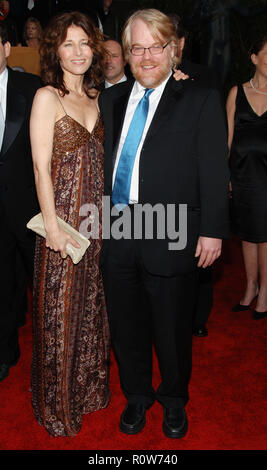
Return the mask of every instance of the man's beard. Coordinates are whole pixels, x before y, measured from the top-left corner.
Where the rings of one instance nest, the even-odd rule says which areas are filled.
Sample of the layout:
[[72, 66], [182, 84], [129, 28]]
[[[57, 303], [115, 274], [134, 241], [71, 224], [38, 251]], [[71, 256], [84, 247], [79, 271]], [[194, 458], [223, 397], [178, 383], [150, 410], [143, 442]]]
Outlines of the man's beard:
[[[139, 64], [130, 64], [132, 73], [136, 80], [143, 86], [147, 88], [155, 88], [161, 84], [169, 75], [171, 71], [172, 67], [172, 61], [168, 64], [164, 65], [156, 63], [153, 63], [153, 59], [148, 62], [144, 62]], [[145, 65], [148, 66], [154, 66], [161, 67], [154, 71], [151, 68], [151, 74], [144, 72], [141, 67]]]

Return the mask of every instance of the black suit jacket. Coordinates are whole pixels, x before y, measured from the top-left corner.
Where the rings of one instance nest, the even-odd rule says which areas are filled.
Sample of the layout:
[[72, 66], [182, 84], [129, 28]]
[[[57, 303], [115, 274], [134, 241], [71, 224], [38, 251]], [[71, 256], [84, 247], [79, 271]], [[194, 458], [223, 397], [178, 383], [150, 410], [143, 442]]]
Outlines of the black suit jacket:
[[176, 67], [183, 72], [189, 75], [189, 79], [193, 79], [198, 85], [209, 88], [214, 88], [222, 92], [220, 83], [217, 76], [215, 71], [210, 67], [192, 62], [186, 58], [183, 58], [182, 63]]
[[37, 212], [38, 208], [36, 195], [30, 146], [29, 131], [29, 120], [32, 103], [36, 90], [42, 86], [41, 79], [34, 75], [26, 73], [18, 72], [8, 69], [7, 100], [5, 130], [0, 155], [0, 193], [1, 201], [6, 210], [7, 217], [14, 221], [14, 225], [20, 225], [25, 227], [25, 223]]
[[[164, 239], [142, 240], [143, 259], [147, 270], [156, 274], [169, 276], [195, 269], [197, 261], [194, 256], [198, 237], [202, 236], [218, 238], [227, 238], [229, 234], [228, 209], [228, 190], [229, 176], [227, 160], [227, 136], [224, 115], [218, 90], [201, 87], [191, 80], [177, 82], [171, 77], [168, 81], [146, 136], [140, 156], [139, 175], [139, 203], [162, 204], [175, 204], [178, 216], [179, 204], [188, 204], [187, 225], [187, 245], [183, 250], [173, 251], [168, 250], [170, 240], [167, 235]], [[102, 92], [99, 102], [104, 121], [105, 131], [105, 195], [112, 195], [112, 176], [114, 161], [130, 93], [134, 82], [128, 81]]]

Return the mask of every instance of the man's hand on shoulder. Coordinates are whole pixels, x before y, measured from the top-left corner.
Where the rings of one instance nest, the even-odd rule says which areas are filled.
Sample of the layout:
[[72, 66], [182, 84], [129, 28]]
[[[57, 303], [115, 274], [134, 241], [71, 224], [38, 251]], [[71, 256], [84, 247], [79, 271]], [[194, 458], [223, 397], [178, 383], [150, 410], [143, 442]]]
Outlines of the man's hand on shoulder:
[[195, 257], [199, 257], [198, 265], [196, 266], [205, 268], [213, 264], [216, 259], [221, 255], [222, 241], [221, 239], [206, 237], [200, 236], [198, 240], [197, 246], [196, 248]]

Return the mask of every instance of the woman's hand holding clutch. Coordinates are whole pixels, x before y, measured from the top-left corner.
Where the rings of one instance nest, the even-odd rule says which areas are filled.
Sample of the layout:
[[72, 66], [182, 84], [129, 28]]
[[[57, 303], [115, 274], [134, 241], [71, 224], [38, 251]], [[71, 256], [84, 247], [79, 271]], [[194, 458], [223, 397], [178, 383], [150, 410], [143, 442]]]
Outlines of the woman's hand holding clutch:
[[48, 230], [46, 233], [46, 247], [47, 247], [57, 252], [60, 252], [62, 258], [66, 258], [67, 257], [66, 248], [66, 244], [70, 244], [77, 248], [80, 248], [80, 245], [68, 234], [65, 231], [58, 227], [58, 229], [49, 232]]
[[66, 254], [70, 256], [74, 264], [79, 263], [90, 245], [90, 241], [83, 235], [69, 224], [57, 216], [56, 219], [56, 224], [50, 227], [45, 229], [42, 214], [41, 212], [34, 216], [27, 224], [27, 228], [31, 230], [46, 239], [46, 245], [48, 248], [58, 252], [59, 251], [61, 256], [66, 257]]

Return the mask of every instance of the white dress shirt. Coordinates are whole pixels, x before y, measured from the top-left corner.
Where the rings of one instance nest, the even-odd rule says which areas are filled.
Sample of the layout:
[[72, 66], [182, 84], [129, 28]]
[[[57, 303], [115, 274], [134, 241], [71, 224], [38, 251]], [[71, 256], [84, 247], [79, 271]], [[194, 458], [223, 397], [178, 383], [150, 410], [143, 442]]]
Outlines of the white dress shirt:
[[[169, 76], [157, 87], [154, 90], [149, 97], [149, 110], [144, 130], [136, 155], [132, 174], [129, 203], [131, 204], [138, 203], [139, 193], [139, 167], [140, 155], [142, 147], [150, 125], [158, 105], [167, 82], [173, 72], [170, 72]], [[145, 89], [139, 82], [135, 81], [128, 103], [121, 135], [115, 162], [113, 173], [113, 184], [114, 186], [115, 177], [120, 156], [127, 134], [128, 130], [136, 108], [139, 102], [144, 95]]]
[[33, 9], [34, 5], [34, 0], [28, 0], [28, 8], [29, 10]]
[[106, 80], [105, 81], [105, 88], [109, 88], [114, 85], [117, 84], [121, 83], [128, 80], [127, 79], [127, 78], [125, 74], [124, 74], [122, 78], [117, 82], [114, 84], [115, 83], [111, 83]]
[[5, 122], [6, 116], [6, 111], [7, 91], [7, 87], [8, 75], [8, 71], [6, 67], [3, 72], [0, 75], [0, 100], [2, 111], [3, 117]]

